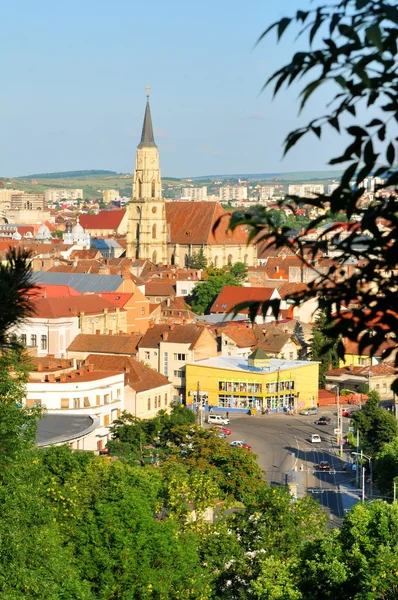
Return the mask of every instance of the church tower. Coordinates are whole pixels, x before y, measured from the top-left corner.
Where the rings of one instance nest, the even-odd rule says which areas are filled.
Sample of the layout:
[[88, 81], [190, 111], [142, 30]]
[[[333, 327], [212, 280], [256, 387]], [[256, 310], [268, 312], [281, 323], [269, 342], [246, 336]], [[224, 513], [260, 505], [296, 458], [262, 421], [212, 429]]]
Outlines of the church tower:
[[147, 99], [141, 140], [137, 148], [135, 169], [132, 190], [132, 197], [128, 207], [129, 214], [126, 257], [133, 259], [138, 258], [151, 260], [154, 264], [167, 263], [167, 229], [164, 199], [162, 197], [162, 190], [158, 151], [154, 138], [149, 99], [149, 87], [146, 87]]

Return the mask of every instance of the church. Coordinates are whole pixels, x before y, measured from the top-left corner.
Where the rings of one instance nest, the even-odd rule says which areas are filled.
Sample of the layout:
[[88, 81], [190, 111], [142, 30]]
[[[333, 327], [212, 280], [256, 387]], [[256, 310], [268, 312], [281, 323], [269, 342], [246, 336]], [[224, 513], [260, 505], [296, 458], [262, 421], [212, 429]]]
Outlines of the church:
[[[141, 140], [137, 148], [131, 200], [128, 206], [128, 229], [126, 254], [128, 258], [150, 259], [155, 265], [159, 263], [184, 266], [188, 265], [190, 257], [203, 250], [208, 266], [221, 267], [239, 262], [252, 266], [257, 265], [256, 246], [247, 244], [248, 232], [244, 227], [239, 227], [232, 232], [228, 230], [229, 215], [218, 202], [188, 202], [166, 201], [162, 197], [162, 185], [158, 150], [154, 137], [149, 99], [149, 91], [147, 87], [147, 98]], [[221, 217], [220, 225], [213, 232], [213, 227]]]

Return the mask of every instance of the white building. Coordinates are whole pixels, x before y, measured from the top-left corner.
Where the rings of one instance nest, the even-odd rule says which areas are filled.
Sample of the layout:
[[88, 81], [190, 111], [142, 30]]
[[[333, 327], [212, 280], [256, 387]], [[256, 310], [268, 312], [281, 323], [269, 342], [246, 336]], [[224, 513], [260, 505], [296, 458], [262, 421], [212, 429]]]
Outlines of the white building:
[[52, 189], [52, 188], [45, 191], [44, 194], [46, 203], [49, 204], [56, 202], [62, 201], [63, 200], [70, 201], [79, 199], [83, 199], [83, 189]]
[[184, 199], [188, 199], [194, 201], [206, 201], [207, 199], [207, 186], [203, 186], [201, 187], [187, 187], [183, 188], [182, 192], [182, 196]]
[[46, 408], [49, 414], [53, 413], [60, 414], [88, 415], [98, 420], [98, 426], [82, 440], [80, 449], [96, 451], [103, 449], [110, 438], [109, 428], [120, 415], [124, 408], [124, 373], [113, 373], [109, 371], [94, 371], [94, 365], [88, 365], [79, 369], [66, 372], [56, 373], [36, 372], [27, 384], [26, 395], [26, 406], [42, 406]]
[[260, 200], [266, 200], [272, 198], [274, 194], [275, 188], [272, 186], [261, 186], [259, 190]]
[[329, 184], [327, 187], [327, 194], [330, 195], [339, 187], [339, 183], [332, 183], [334, 184]]
[[223, 186], [219, 189], [219, 198], [220, 202], [227, 202], [233, 200], [247, 200], [248, 195], [248, 191], [246, 186], [236, 186], [229, 185]]
[[297, 185], [298, 184], [290, 185], [288, 187], [288, 195], [294, 195], [300, 197], [311, 197], [320, 194], [324, 194], [324, 184], [305, 184], [301, 184]]
[[89, 233], [85, 232], [84, 228], [80, 225], [78, 217], [75, 227], [71, 227], [70, 221], [67, 223], [65, 233], [63, 237], [63, 240], [66, 245], [75, 245], [82, 249], [89, 249], [91, 244], [91, 239]]

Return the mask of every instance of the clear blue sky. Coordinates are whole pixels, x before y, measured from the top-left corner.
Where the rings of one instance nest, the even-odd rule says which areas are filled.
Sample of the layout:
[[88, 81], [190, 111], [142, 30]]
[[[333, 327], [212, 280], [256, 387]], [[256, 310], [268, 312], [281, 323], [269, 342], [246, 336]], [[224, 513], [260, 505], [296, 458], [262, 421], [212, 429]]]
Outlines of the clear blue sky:
[[[129, 173], [134, 169], [135, 150], [139, 140], [145, 104], [145, 85], [151, 85], [151, 106], [156, 139], [160, 151], [162, 174], [172, 176], [195, 176], [209, 174], [272, 172], [325, 169], [328, 156], [341, 145], [333, 135], [321, 144], [311, 137], [282, 161], [282, 142], [287, 132], [298, 125], [296, 91], [285, 93], [272, 102], [270, 92], [259, 93], [266, 77], [289, 57], [293, 48], [289, 41], [276, 46], [275, 36], [253, 49], [254, 43], [265, 27], [276, 19], [306, 5], [307, 0], [112, 0], [13, 0], [2, 7], [2, 32], [0, 42], [2, 61], [0, 161], [0, 176], [9, 176], [80, 169], [107, 169]], [[322, 109], [322, 96], [318, 95], [303, 120]]]

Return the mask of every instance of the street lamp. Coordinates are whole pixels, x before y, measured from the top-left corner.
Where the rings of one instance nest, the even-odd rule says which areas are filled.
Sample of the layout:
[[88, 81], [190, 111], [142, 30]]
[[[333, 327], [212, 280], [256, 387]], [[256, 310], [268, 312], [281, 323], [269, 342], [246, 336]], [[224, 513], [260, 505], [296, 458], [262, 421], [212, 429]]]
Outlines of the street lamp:
[[[369, 461], [370, 479], [370, 498], [372, 501], [373, 495], [373, 483], [372, 462], [372, 457], [365, 455], [362, 450], [359, 454], [359, 452], [352, 452], [352, 455], [359, 456], [360, 456], [362, 462], [363, 458], [364, 458]], [[364, 473], [365, 469], [363, 469], [362, 472], [362, 502], [364, 502], [365, 492], [365, 482]]]

